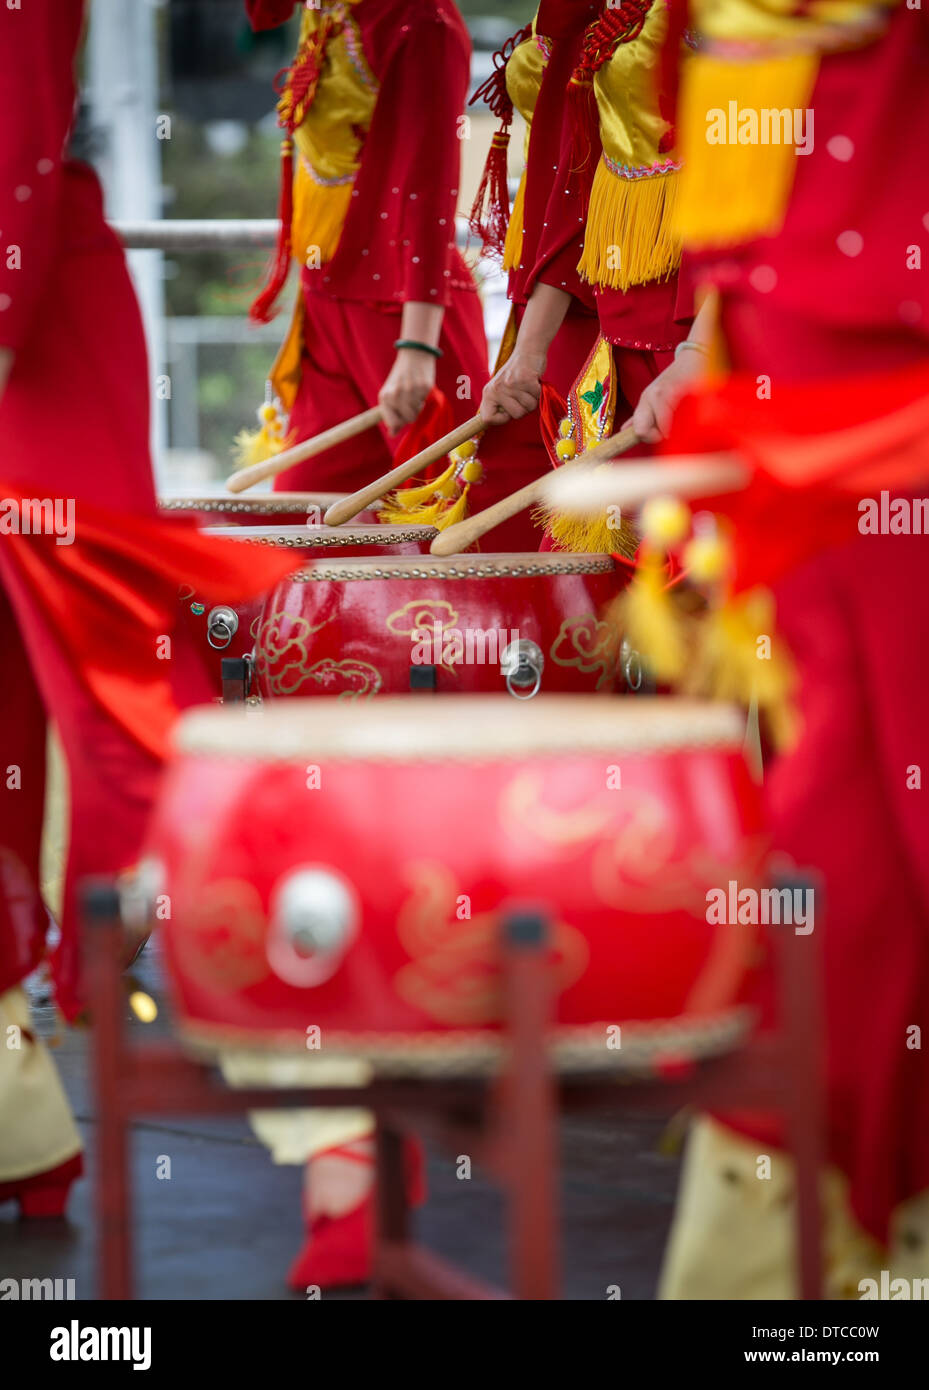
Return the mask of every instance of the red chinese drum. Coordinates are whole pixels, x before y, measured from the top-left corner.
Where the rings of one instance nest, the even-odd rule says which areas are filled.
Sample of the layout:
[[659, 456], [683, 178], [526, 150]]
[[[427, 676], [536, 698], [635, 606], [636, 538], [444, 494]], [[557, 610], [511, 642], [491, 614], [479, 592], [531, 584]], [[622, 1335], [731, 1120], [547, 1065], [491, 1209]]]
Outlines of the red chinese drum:
[[429, 701], [411, 695], [359, 704], [334, 700], [288, 701], [256, 711], [232, 708], [194, 711], [182, 720], [149, 845], [146, 876], [161, 922], [180, 1023], [187, 1039], [209, 1049], [239, 1046], [306, 1051], [312, 1029], [324, 1057], [353, 1056], [385, 1074], [441, 1068], [481, 1071], [497, 1063], [502, 1015], [500, 924], [508, 903], [536, 903], [547, 915], [556, 1025], [550, 1042], [559, 1068], [580, 1073], [654, 1067], [667, 1057], [715, 1055], [739, 1042], [751, 1020], [740, 999], [757, 946], [751, 928], [707, 923], [706, 890], [758, 880], [759, 838], [755, 790], [742, 758], [743, 719], [730, 708], [662, 697], [611, 701], [565, 696], [521, 706], [504, 696]]
[[258, 687], [264, 697], [321, 694], [355, 698], [422, 688], [445, 694], [507, 691], [523, 699], [540, 692], [612, 691], [623, 687], [621, 643], [615, 627], [600, 616], [627, 578], [609, 555], [549, 553], [375, 559], [321, 558], [281, 582], [265, 602], [255, 652]]
[[[353, 556], [414, 556], [426, 551], [437, 530], [433, 527], [414, 525], [354, 525], [336, 528], [319, 525], [304, 525], [213, 526], [205, 528], [206, 534], [243, 543], [293, 549], [295, 567], [319, 554], [345, 554]], [[229, 603], [221, 595], [203, 596], [184, 586], [178, 595], [185, 610], [185, 620], [202, 651], [209, 647], [225, 656], [243, 656], [253, 650], [263, 603], [261, 597], [242, 603]], [[218, 660], [210, 664], [218, 683], [220, 669]]]

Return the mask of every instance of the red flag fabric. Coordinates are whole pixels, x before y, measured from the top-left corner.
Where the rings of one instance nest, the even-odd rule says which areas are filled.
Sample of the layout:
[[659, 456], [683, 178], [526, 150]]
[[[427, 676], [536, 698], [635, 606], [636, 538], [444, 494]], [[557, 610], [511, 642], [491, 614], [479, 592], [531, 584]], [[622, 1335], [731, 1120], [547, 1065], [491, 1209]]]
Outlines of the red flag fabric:
[[[455, 419], [450, 405], [443, 391], [433, 386], [416, 420], [403, 431], [395, 448], [392, 461], [394, 468], [413, 457], [429, 445], [450, 432], [455, 427]], [[444, 459], [427, 467], [424, 475], [425, 481], [430, 481], [444, 471], [448, 463]], [[417, 485], [416, 480], [410, 479], [402, 486], [409, 487]]]
[[207, 537], [191, 521], [168, 521], [115, 512], [77, 500], [72, 537], [29, 533], [20, 520], [30, 514], [29, 500], [12, 483], [0, 480], [5, 512], [0, 513], [0, 532], [7, 553], [52, 631], [56, 633], [68, 661], [97, 704], [144, 750], [160, 760], [166, 755], [168, 734], [177, 714], [160, 645], [176, 624], [178, 586], [189, 583], [195, 590], [236, 599], [251, 598], [267, 590], [296, 567], [293, 556], [264, 551], [232, 541]]
[[662, 453], [683, 455], [735, 450], [754, 467], [751, 483], [743, 491], [693, 501], [693, 509], [705, 508], [728, 520], [732, 528], [735, 592], [774, 581], [808, 557], [857, 536], [866, 502], [879, 507], [881, 492], [908, 493], [929, 479], [929, 367], [922, 367], [833, 381], [779, 386], [771, 399], [759, 399], [757, 378], [737, 375], [681, 399], [675, 414], [671, 435], [662, 446]]

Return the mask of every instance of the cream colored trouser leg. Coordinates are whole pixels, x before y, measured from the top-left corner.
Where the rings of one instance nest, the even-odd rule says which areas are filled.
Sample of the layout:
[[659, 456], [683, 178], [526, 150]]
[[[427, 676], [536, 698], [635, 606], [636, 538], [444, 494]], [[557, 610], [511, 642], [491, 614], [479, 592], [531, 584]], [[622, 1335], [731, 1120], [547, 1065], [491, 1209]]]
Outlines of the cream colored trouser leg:
[[[371, 1135], [375, 1127], [372, 1112], [360, 1107], [356, 1109], [266, 1110], [248, 1112], [248, 1120], [255, 1134], [269, 1150], [275, 1164], [299, 1164], [324, 1151]], [[283, 1088], [304, 1085], [362, 1086], [369, 1080], [369, 1067], [346, 1059], [328, 1060], [315, 1055], [282, 1057], [276, 1055], [226, 1050], [220, 1060], [224, 1078], [232, 1087], [254, 1087]]]
[[[694, 1122], [688, 1145], [677, 1203], [659, 1289], [659, 1298], [683, 1300], [786, 1300], [798, 1298], [792, 1160], [780, 1150], [768, 1151], [703, 1115]], [[890, 1278], [922, 1279], [929, 1276], [929, 1191], [902, 1203], [894, 1215], [889, 1249], [884, 1250], [862, 1231], [848, 1210], [845, 1179], [832, 1169], [824, 1174], [822, 1188], [823, 1220], [824, 1296], [829, 1299], [859, 1299], [862, 1279], [880, 1279], [881, 1270], [890, 1271]], [[767, 1171], [763, 1158], [770, 1158], [770, 1177], [761, 1176]]]
[[0, 995], [0, 1183], [33, 1176], [60, 1165], [80, 1152], [82, 1145], [61, 1082], [49, 1051], [38, 1038], [28, 1036], [32, 1028], [27, 997], [22, 987], [18, 985]]

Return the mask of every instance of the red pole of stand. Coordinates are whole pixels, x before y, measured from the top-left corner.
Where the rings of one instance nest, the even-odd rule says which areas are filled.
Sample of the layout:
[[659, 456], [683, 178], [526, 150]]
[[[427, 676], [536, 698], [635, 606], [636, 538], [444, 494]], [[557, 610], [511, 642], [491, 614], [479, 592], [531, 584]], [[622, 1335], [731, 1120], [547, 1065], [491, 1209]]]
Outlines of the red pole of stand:
[[404, 1271], [410, 1250], [411, 1224], [406, 1175], [404, 1135], [379, 1116], [376, 1131], [376, 1209], [377, 1233], [375, 1256], [374, 1297], [379, 1298], [399, 1297], [389, 1272], [391, 1252], [401, 1252]]
[[[817, 932], [799, 936], [793, 927], [784, 925], [777, 949], [783, 1016], [782, 1023], [789, 1087], [784, 1103], [788, 1142], [795, 1161], [797, 1254], [800, 1298], [807, 1301], [822, 1299], [822, 1227], [819, 1184], [825, 1161], [824, 1056], [820, 947]], [[781, 879], [777, 888], [804, 892], [816, 902], [815, 921], [822, 920], [822, 893], [809, 879]]]
[[503, 925], [505, 1011], [511, 1048], [510, 1071], [505, 1079], [500, 1113], [509, 1197], [511, 1284], [514, 1297], [523, 1300], [551, 1300], [559, 1298], [559, 1135], [555, 1089], [549, 1068], [546, 1044], [550, 1024], [552, 987], [551, 968], [546, 958], [547, 922], [541, 910], [510, 910]]
[[123, 1019], [124, 993], [122, 979], [123, 935], [118, 892], [109, 880], [89, 881], [82, 891], [82, 906], [88, 950], [93, 1030], [93, 1075], [97, 1117], [97, 1150], [95, 1170], [95, 1198], [98, 1240], [99, 1298], [106, 1300], [127, 1300], [132, 1298], [132, 1262], [129, 1211], [129, 1173], [128, 1130], [122, 1084], [125, 1047]]

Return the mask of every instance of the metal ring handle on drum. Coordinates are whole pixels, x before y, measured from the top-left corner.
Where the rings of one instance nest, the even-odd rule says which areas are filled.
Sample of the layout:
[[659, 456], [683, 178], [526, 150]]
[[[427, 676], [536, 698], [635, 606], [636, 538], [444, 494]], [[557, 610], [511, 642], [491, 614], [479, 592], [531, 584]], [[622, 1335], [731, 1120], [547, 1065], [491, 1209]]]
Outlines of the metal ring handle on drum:
[[631, 694], [646, 694], [654, 692], [655, 684], [646, 667], [639, 652], [635, 649], [624, 639], [621, 645], [620, 658], [621, 667], [626, 686]]
[[505, 676], [507, 692], [515, 699], [526, 700], [533, 698], [540, 690], [544, 663], [544, 655], [540, 647], [534, 642], [527, 639], [519, 639], [507, 645], [501, 656], [501, 674]]
[[220, 651], [228, 648], [238, 629], [239, 621], [237, 613], [227, 605], [220, 605], [210, 610], [207, 619], [207, 641], [213, 649]]
[[541, 686], [541, 671], [536, 671], [534, 682], [531, 688], [525, 690], [513, 684], [513, 673], [507, 674], [506, 683], [508, 693], [515, 698], [521, 700], [527, 700], [533, 698], [538, 692]]
[[[644, 673], [640, 654], [635, 650], [630, 650], [624, 665], [624, 675], [628, 688], [635, 693], [640, 689], [643, 683]], [[636, 674], [633, 679], [633, 670]]]

